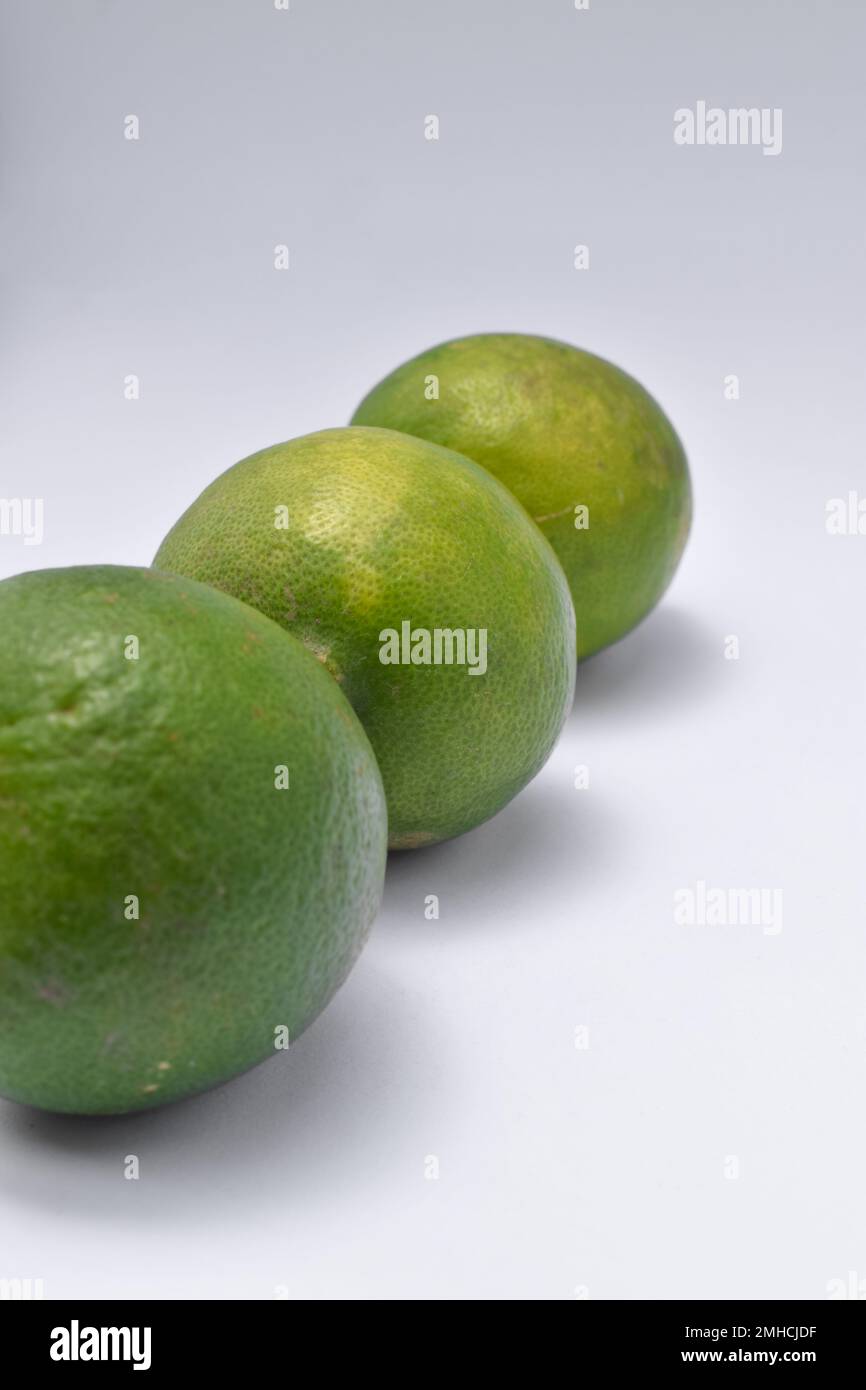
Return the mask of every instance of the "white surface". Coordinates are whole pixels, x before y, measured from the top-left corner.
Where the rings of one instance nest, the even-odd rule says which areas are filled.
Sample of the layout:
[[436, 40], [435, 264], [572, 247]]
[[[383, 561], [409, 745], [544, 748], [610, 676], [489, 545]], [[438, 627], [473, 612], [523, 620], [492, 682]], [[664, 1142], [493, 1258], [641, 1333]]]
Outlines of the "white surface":
[[[45, 497], [45, 545], [0, 539], [0, 571], [88, 561], [146, 563], [177, 514], [219, 470], [259, 445], [346, 419], [367, 386], [407, 355], [441, 338], [484, 328], [521, 328], [563, 337], [612, 357], [644, 380], [671, 412], [693, 461], [698, 513], [687, 556], [665, 603], [636, 634], [580, 671], [575, 709], [550, 765], [496, 820], [457, 842], [391, 860], [382, 917], [360, 965], [333, 1005], [289, 1054], [211, 1094], [138, 1119], [55, 1119], [0, 1101], [0, 1276], [43, 1278], [48, 1297], [369, 1298], [825, 1297], [829, 1280], [866, 1276], [863, 723], [865, 538], [826, 535], [825, 502], [863, 484], [861, 190], [844, 173], [862, 157], [857, 86], [864, 16], [852, 8], [661, 5], [472, 5], [330, 5], [183, 7], [166, 4], [19, 8], [9, 47], [6, 104], [19, 118], [8, 164], [5, 239], [11, 247], [3, 364], [7, 401], [0, 495]], [[785, 151], [674, 149], [672, 110], [698, 99], [785, 107]], [[677, 926], [672, 895], [701, 879], [714, 887], [783, 889], [783, 928]], [[287, 278], [271, 270], [273, 244], [287, 240], [294, 258]], [[570, 269], [574, 242], [591, 243], [591, 272]], [[125, 145], [121, 119], [142, 113], [142, 142]], [[423, 142], [426, 112], [442, 112], [440, 145]], [[141, 401], [122, 399], [126, 373], [141, 374]], [[723, 399], [726, 373], [741, 375], [741, 400]], [[140, 1181], [123, 1180], [125, 1155], [139, 1155]], [[574, 789], [575, 765], [589, 765], [590, 789]], [[440, 920], [424, 920], [429, 893], [440, 895]], [[740, 639], [740, 660], [724, 659], [729, 635]]]

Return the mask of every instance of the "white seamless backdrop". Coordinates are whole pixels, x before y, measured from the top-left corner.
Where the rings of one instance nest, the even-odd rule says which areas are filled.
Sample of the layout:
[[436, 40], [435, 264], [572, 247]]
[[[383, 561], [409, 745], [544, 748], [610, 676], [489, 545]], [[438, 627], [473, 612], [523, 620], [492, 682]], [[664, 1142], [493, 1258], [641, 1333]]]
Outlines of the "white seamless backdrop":
[[[826, 504], [864, 487], [864, 397], [862, 7], [858, 4], [595, 0], [581, 12], [568, 0], [392, 0], [241, 3], [23, 2], [3, 5], [0, 496], [44, 498], [43, 544], [0, 536], [0, 572], [84, 562], [149, 563], [164, 532], [214, 474], [260, 446], [346, 420], [368, 386], [406, 357], [443, 338], [492, 328], [549, 333], [609, 356], [643, 381], [674, 418], [693, 464], [697, 518], [684, 562], [662, 606], [633, 636], [580, 669], [574, 711], [549, 766], [497, 819], [455, 842], [391, 860], [382, 917], [362, 961], [334, 1003], [287, 1055], [209, 1095], [137, 1118], [63, 1120], [0, 1101], [0, 1277], [42, 1278], [48, 1297], [530, 1299], [674, 1297], [821, 1298], [866, 1278], [864, 1087], [864, 536], [827, 533]], [[675, 111], [698, 105], [782, 109], [783, 148], [675, 144]], [[780, 916], [750, 926], [677, 921], [675, 894], [779, 889]], [[140, 1180], [123, 1180], [127, 1154], [139, 1156]], [[439, 920], [423, 915], [429, 893], [440, 895]], [[289, 247], [289, 269], [274, 269], [276, 245]], [[575, 245], [589, 247], [589, 268], [575, 270]], [[439, 140], [424, 138], [428, 115], [439, 116]]]

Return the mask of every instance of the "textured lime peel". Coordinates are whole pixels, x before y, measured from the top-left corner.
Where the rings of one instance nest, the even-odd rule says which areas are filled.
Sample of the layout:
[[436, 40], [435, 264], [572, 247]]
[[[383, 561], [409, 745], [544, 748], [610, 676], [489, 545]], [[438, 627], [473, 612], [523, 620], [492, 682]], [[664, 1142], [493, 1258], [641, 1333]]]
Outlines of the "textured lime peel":
[[477, 464], [449, 450], [386, 429], [331, 429], [264, 450], [232, 467], [208, 487], [168, 534], [155, 559], [156, 566], [207, 582], [254, 606], [300, 638], [336, 679], [364, 725], [379, 763], [385, 788], [392, 848], [412, 848], [456, 836], [494, 815], [531, 779], [547, 759], [571, 704], [574, 679], [574, 616], [566, 579], [549, 545], [509, 492]]
[[604, 359], [554, 340], [517, 334], [486, 334], [455, 340], [431, 349], [400, 366], [371, 391], [355, 412], [353, 423], [402, 430], [467, 455], [495, 475], [517, 497], [548, 538], [568, 577], [577, 616], [577, 653], [582, 659], [623, 637], [655, 606], [674, 574], [688, 536], [691, 517], [691, 491], [686, 457], [673, 427], [659, 406], [637, 381]]
[[37, 1106], [66, 1112], [109, 1113], [148, 1107], [210, 1087], [270, 1056], [316, 1017], [350, 970], [379, 905], [386, 853], [386, 819], [381, 780], [364, 730], [337, 686], [306, 650], [265, 617], [210, 587], [156, 572], [115, 566], [36, 572], [0, 583], [0, 883], [0, 1093]]

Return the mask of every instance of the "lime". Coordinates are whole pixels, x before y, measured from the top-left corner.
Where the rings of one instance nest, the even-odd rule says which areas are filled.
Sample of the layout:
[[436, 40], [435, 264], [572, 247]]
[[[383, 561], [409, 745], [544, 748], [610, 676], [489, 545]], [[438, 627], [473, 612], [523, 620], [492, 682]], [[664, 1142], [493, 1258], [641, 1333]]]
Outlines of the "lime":
[[691, 491], [686, 458], [676, 432], [660, 407], [638, 382], [611, 363], [580, 349], [547, 338], [515, 334], [485, 334], [458, 339], [435, 347], [400, 366], [371, 391], [355, 412], [353, 424], [398, 429], [461, 452], [485, 467], [513, 492], [548, 538], [568, 577], [577, 616], [577, 654], [582, 659], [621, 638], [654, 607], [673, 575], [687, 539], [691, 517]]
[[492, 816], [537, 772], [549, 754], [571, 703], [574, 677], [573, 613], [565, 577], [550, 547], [509, 492], [481, 467], [453, 452], [386, 429], [324, 430], [263, 451], [233, 466], [206, 489], [170, 532], [156, 556], [156, 566], [213, 584], [257, 608], [300, 638], [330, 671], [362, 720], [380, 765], [388, 805], [390, 846], [407, 849], [456, 836]]
[[380, 779], [367, 738], [339, 689], [304, 648], [260, 614], [205, 585], [147, 570], [108, 566], [34, 572], [0, 583], [3, 659], [0, 682], [0, 1093], [57, 1112], [108, 1113], [154, 1106], [221, 1082], [284, 1048], [314, 1019], [349, 972], [378, 907], [384, 870], [387, 825]]

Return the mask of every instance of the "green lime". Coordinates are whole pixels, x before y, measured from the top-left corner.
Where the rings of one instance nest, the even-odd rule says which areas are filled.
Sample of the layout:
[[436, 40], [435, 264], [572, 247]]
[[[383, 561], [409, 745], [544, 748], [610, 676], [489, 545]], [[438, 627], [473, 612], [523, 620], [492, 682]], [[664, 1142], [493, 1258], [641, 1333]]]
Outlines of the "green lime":
[[637, 381], [610, 363], [590, 353], [551, 339], [517, 334], [483, 334], [447, 342], [417, 356], [396, 369], [368, 394], [355, 412], [352, 424], [395, 428], [465, 454], [490, 471], [514, 493], [550, 541], [569, 580], [577, 617], [577, 654], [582, 659], [621, 638], [654, 607], [674, 574], [688, 535], [691, 517], [691, 491], [686, 457], [675, 430], [661, 408]]
[[348, 702], [309, 653], [268, 619], [210, 587], [153, 571], [119, 567], [85, 567], [25, 574], [0, 584], [3, 657], [0, 684], [0, 1093], [57, 1112], [109, 1113], [155, 1106], [224, 1081], [285, 1047], [314, 1019], [349, 972], [378, 907], [384, 870], [386, 821], [381, 782], [368, 741]]
[[212, 584], [259, 609], [301, 639], [335, 677], [365, 726], [381, 769], [388, 807], [391, 847], [411, 848], [456, 836], [494, 815], [540, 768], [552, 749], [572, 699], [574, 675], [574, 618], [567, 583], [552, 550], [511, 494], [484, 470], [458, 454], [390, 430], [330, 429], [269, 448], [233, 466], [204, 491], [165, 538], [154, 564]]

